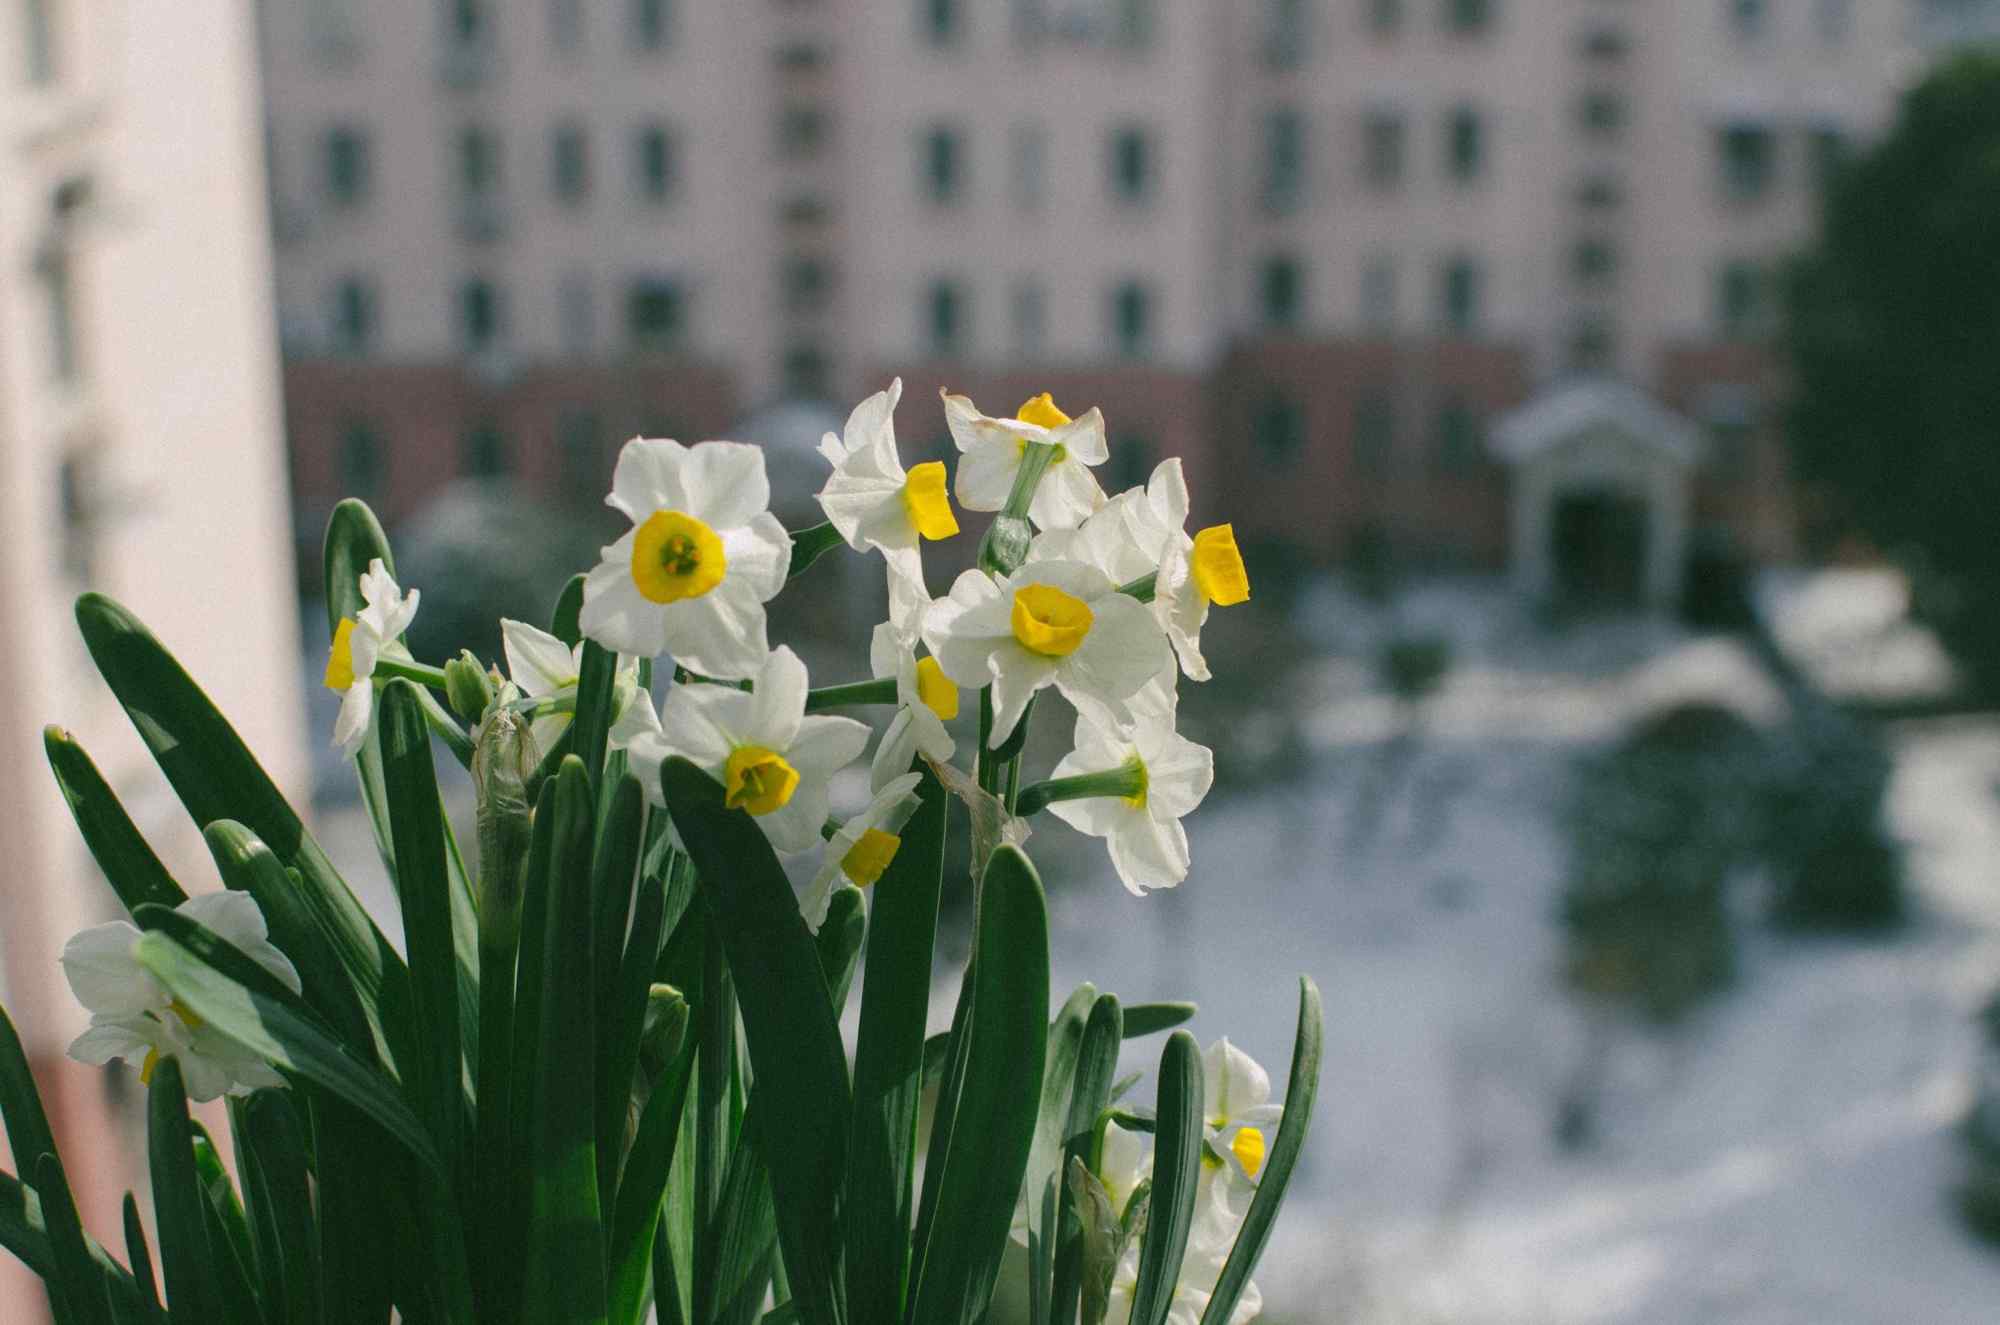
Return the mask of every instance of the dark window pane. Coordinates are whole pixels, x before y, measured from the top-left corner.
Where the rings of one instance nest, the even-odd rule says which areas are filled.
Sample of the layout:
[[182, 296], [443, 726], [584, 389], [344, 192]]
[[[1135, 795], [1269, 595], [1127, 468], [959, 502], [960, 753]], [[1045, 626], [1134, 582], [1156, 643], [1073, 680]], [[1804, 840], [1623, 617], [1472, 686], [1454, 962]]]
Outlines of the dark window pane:
[[1260, 273], [1259, 292], [1263, 321], [1267, 327], [1280, 330], [1296, 329], [1301, 317], [1303, 300], [1300, 266], [1296, 259], [1288, 256], [1266, 258]]
[[1479, 463], [1482, 443], [1482, 426], [1478, 415], [1464, 399], [1454, 394], [1448, 394], [1439, 406], [1436, 422], [1434, 445], [1435, 463], [1440, 470], [1453, 473], [1469, 471]]
[[1355, 405], [1353, 450], [1356, 469], [1366, 475], [1377, 477], [1387, 474], [1392, 467], [1394, 446], [1394, 403], [1387, 391], [1369, 390], [1358, 397]]
[[962, 352], [964, 336], [964, 295], [956, 282], [945, 280], [932, 283], [927, 298], [928, 333], [932, 354], [941, 357], [952, 357]]
[[634, 282], [627, 295], [627, 325], [632, 348], [642, 351], [668, 351], [680, 349], [686, 334], [686, 298], [679, 283], [671, 280], [646, 279]]
[[468, 477], [486, 479], [502, 477], [510, 472], [512, 459], [506, 439], [497, 423], [490, 420], [482, 420], [472, 425], [464, 435], [461, 470]]
[[582, 125], [566, 124], [556, 128], [552, 141], [552, 188], [558, 200], [571, 205], [581, 202], [588, 195], [589, 177], [587, 140]]
[[648, 125], [640, 128], [635, 134], [634, 145], [636, 186], [639, 197], [648, 204], [659, 205], [668, 201], [673, 191], [674, 175], [674, 159], [672, 139], [664, 126]]
[[1274, 467], [1284, 467], [1292, 464], [1303, 450], [1305, 437], [1305, 422], [1302, 408], [1283, 392], [1273, 389], [1261, 401], [1253, 416], [1252, 434], [1254, 447], [1265, 462]]
[[1126, 356], [1139, 356], [1147, 352], [1150, 343], [1151, 299], [1149, 291], [1137, 282], [1125, 282], [1114, 290], [1112, 301], [1112, 315], [1114, 336], [1119, 353]]
[[339, 494], [343, 497], [355, 497], [373, 503], [381, 499], [387, 467], [387, 453], [380, 436], [372, 424], [364, 420], [350, 419], [342, 426], [339, 455]]

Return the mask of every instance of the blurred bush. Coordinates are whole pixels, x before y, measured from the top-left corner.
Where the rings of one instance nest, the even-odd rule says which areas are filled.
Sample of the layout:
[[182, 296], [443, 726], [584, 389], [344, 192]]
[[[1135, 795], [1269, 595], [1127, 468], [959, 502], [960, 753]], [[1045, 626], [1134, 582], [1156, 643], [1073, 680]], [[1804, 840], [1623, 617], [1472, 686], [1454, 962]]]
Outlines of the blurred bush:
[[1762, 810], [1765, 863], [1770, 877], [1773, 919], [1791, 927], [1853, 931], [1889, 927], [1904, 918], [1905, 902], [1899, 854], [1887, 834], [1883, 813], [1892, 769], [1891, 759], [1873, 730], [1829, 707], [1807, 707], [1773, 742]]

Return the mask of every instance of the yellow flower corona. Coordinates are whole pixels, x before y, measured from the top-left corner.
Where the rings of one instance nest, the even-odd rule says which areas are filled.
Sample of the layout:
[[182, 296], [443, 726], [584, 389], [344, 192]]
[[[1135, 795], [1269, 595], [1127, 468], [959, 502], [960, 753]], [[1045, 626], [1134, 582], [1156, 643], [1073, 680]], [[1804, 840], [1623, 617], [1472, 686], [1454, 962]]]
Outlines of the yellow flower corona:
[[1201, 594], [1209, 601], [1220, 606], [1237, 605], [1250, 599], [1250, 587], [1246, 569], [1233, 535], [1233, 527], [1228, 523], [1202, 529], [1194, 535], [1191, 559], [1192, 575]]
[[875, 883], [891, 864], [900, 847], [900, 837], [875, 828], [868, 828], [842, 858], [841, 871], [857, 886], [866, 887]]
[[1088, 604], [1053, 585], [1037, 583], [1021, 587], [1015, 592], [1011, 614], [1012, 631], [1018, 643], [1032, 652], [1051, 657], [1066, 657], [1079, 647], [1092, 627], [1094, 615]]
[[927, 656], [917, 660], [916, 667], [918, 697], [924, 705], [942, 721], [953, 721], [959, 714], [959, 695], [956, 686], [944, 673], [936, 658]]
[[723, 582], [727, 561], [719, 535], [706, 523], [680, 511], [665, 509], [655, 512], [637, 527], [630, 560], [633, 580], [643, 597], [655, 603], [671, 603], [704, 595]]
[[908, 471], [902, 495], [910, 520], [922, 538], [940, 540], [954, 536], [960, 531], [947, 495], [946, 468], [941, 460], [917, 464]]
[[324, 685], [335, 692], [344, 692], [355, 684], [352, 655], [352, 636], [357, 624], [353, 618], [344, 618], [339, 622], [334, 635], [323, 679]]
[[771, 813], [788, 803], [799, 785], [800, 777], [796, 769], [778, 753], [762, 746], [744, 745], [732, 751], [726, 763], [724, 780], [727, 807], [743, 809], [754, 816]]
[[1233, 1154], [1250, 1177], [1255, 1178], [1263, 1165], [1266, 1157], [1266, 1141], [1261, 1130], [1254, 1127], [1242, 1127], [1237, 1133], [1230, 1147]]
[[1043, 392], [1025, 402], [1017, 411], [1016, 416], [1020, 421], [1051, 429], [1072, 422], [1071, 418], [1060, 410], [1053, 402], [1051, 393]]

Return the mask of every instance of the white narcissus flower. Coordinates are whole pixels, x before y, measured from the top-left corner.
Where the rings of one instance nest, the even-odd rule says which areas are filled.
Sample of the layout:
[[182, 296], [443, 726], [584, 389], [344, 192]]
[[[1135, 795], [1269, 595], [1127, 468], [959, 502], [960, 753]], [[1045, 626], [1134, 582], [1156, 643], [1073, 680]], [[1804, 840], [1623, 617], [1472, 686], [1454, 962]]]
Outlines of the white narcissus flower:
[[913, 579], [893, 562], [889, 568], [890, 619], [876, 626], [870, 643], [871, 673], [878, 679], [895, 679], [898, 707], [880, 739], [871, 768], [871, 786], [879, 790], [907, 773], [918, 752], [939, 763], [950, 760], [956, 745], [943, 723], [956, 719], [960, 708], [958, 690], [934, 656], [917, 657], [914, 650], [920, 638], [922, 621], [931, 601], [920, 579]]
[[[553, 635], [521, 621], [502, 618], [503, 643], [510, 679], [527, 698], [554, 701], [569, 700], [570, 710], [539, 714], [529, 728], [539, 751], [547, 752], [571, 721], [581, 671], [582, 643], [572, 648]], [[659, 720], [650, 695], [637, 685], [638, 659], [621, 655], [614, 690], [615, 719], [609, 733], [610, 749], [623, 749], [641, 733], [659, 730]]]
[[[89, 1027], [67, 1048], [70, 1058], [97, 1066], [117, 1059], [138, 1064], [142, 1084], [147, 1084], [163, 1056], [178, 1059], [188, 1095], [197, 1102], [286, 1083], [267, 1062], [216, 1031], [170, 994], [133, 955], [141, 932], [129, 922], [117, 921], [80, 931], [67, 942], [60, 961], [77, 1000], [92, 1014]], [[254, 899], [248, 893], [227, 891], [191, 897], [175, 908], [251, 959], [296, 993], [302, 987], [290, 960], [269, 942], [267, 925]]]
[[681, 667], [708, 677], [739, 679], [755, 673], [769, 654], [764, 604], [784, 588], [792, 544], [781, 524], [768, 510], [769, 488], [762, 449], [742, 442], [708, 441], [689, 447], [671, 440], [633, 439], [621, 450], [608, 503], [633, 521], [634, 528], [602, 551], [603, 560], [586, 577], [580, 622], [583, 634], [609, 649], [642, 657], [670, 653]]
[[1170, 666], [1131, 700], [1129, 720], [1115, 721], [1087, 706], [1079, 706], [1074, 748], [1053, 770], [1052, 779], [1120, 771], [1136, 775], [1137, 791], [1130, 795], [1055, 801], [1047, 808], [1082, 833], [1105, 838], [1114, 867], [1127, 889], [1137, 895], [1149, 889], [1174, 886], [1184, 879], [1191, 864], [1187, 836], [1180, 820], [1200, 804], [1213, 783], [1213, 752], [1181, 736], [1175, 729], [1175, 703]]
[[1047, 392], [1024, 403], [1012, 419], [984, 416], [969, 398], [941, 391], [948, 428], [962, 456], [955, 477], [955, 491], [961, 505], [970, 510], [997, 511], [1004, 508], [1029, 445], [1045, 445], [1055, 449], [1025, 514], [1040, 529], [1074, 527], [1104, 503], [1104, 494], [1088, 467], [1100, 464], [1109, 456], [1102, 416], [1095, 406], [1074, 420], [1057, 408]]
[[916, 790], [921, 780], [920, 774], [906, 773], [877, 790], [868, 806], [841, 826], [828, 841], [821, 866], [800, 900], [800, 909], [810, 931], [817, 934], [825, 920], [834, 890], [844, 882], [865, 889], [876, 883], [900, 851], [902, 830], [921, 802]]
[[960, 532], [947, 495], [945, 465], [938, 461], [924, 462], [905, 471], [897, 451], [892, 415], [901, 393], [900, 377], [886, 390], [867, 397], [849, 415], [842, 438], [826, 432], [818, 449], [835, 469], [817, 498], [827, 517], [850, 547], [860, 552], [878, 548], [892, 564], [902, 564], [909, 573], [920, 574], [920, 539], [942, 540]]
[[1038, 535], [1030, 558], [1071, 559], [1097, 566], [1123, 586], [1150, 574], [1156, 578], [1151, 608], [1176, 651], [1183, 672], [1192, 680], [1207, 681], [1211, 672], [1200, 650], [1199, 636], [1211, 605], [1234, 605], [1249, 599], [1248, 577], [1229, 524], [1207, 527], [1190, 537], [1184, 530], [1190, 501], [1179, 458], [1172, 458], [1157, 465], [1146, 486], [1119, 494], [1074, 530], [1054, 530]]
[[1165, 640], [1145, 605], [1122, 593], [1102, 570], [1076, 562], [1032, 560], [1001, 581], [978, 569], [961, 573], [947, 598], [935, 601], [925, 613], [922, 636], [946, 677], [962, 688], [993, 687], [994, 719], [990, 742], [996, 749], [1011, 734], [1033, 694], [1052, 683], [1078, 708], [1093, 706], [1120, 715], [1131, 696], [1171, 661]]
[[627, 750], [649, 797], [659, 804], [659, 768], [669, 755], [679, 755], [700, 767], [724, 787], [726, 803], [753, 815], [777, 851], [797, 853], [817, 845], [827, 815], [831, 775], [860, 755], [870, 734], [865, 724], [843, 717], [804, 714], [808, 671], [789, 646], [779, 646], [755, 674], [753, 691], [699, 682], [676, 685], [661, 708], [661, 731], [639, 735]]
[[378, 660], [384, 655], [408, 657], [398, 640], [415, 616], [421, 594], [414, 589], [403, 595], [381, 558], [375, 558], [358, 580], [365, 605], [356, 617], [343, 618], [335, 630], [323, 678], [326, 687], [344, 696], [334, 730], [334, 744], [352, 755], [365, 737], [374, 708], [374, 674]]
[[1207, 1144], [1218, 1159], [1227, 1162], [1239, 1177], [1254, 1185], [1261, 1172], [1269, 1148], [1265, 1130], [1282, 1119], [1282, 1106], [1271, 1103], [1271, 1086], [1267, 1072], [1254, 1059], [1223, 1036], [1204, 1052], [1204, 1120]]

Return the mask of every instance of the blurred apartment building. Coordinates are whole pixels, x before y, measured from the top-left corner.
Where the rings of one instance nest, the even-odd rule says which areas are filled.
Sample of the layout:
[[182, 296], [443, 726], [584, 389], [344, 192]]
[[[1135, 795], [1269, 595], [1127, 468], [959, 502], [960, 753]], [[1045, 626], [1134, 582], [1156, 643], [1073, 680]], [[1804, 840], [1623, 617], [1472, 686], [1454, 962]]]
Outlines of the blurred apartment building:
[[[1140, 480], [1157, 456], [1184, 454], [1200, 500], [1246, 534], [1328, 560], [1381, 541], [1436, 561], [1499, 564], [1526, 519], [1571, 520], [1572, 542], [1719, 525], [1759, 555], [1784, 555], [1792, 530], [1772, 418], [1778, 375], [1770, 349], [1774, 266], [1809, 234], [1821, 185], [1943, 43], [2000, 31], [1992, 0], [1252, 0], [767, 0], [722, 6], [671, 0], [265, 0], [264, 51], [294, 484], [305, 537], [339, 494], [369, 495], [393, 521], [456, 475], [502, 473], [595, 502], [617, 441], [634, 433], [717, 436], [753, 409], [791, 395], [847, 402], [902, 374], [905, 446], [941, 452], [940, 382], [1004, 410], [1037, 389], [1104, 408], [1116, 442], [1106, 485]], [[1546, 433], [1502, 453], [1487, 438], [1502, 417], [1576, 383], [1621, 384], [1528, 419], [1609, 434], [1663, 404], [1672, 426], [1634, 443], [1679, 509], [1523, 514], [1508, 489], [1564, 487], [1571, 434]]]
[[[171, 869], [193, 891], [217, 886], [199, 837], [93, 667], [72, 620], [72, 600], [86, 588], [106, 591], [141, 614], [225, 709], [283, 786], [303, 782], [297, 605], [290, 590], [290, 541], [260, 135], [254, 16], [249, 0], [179, 0], [170, 6], [97, 0], [32, 0], [0, 6], [0, 623], [0, 998], [23, 1035], [93, 1231], [117, 1246], [117, 1197], [143, 1167], [143, 1150], [122, 1152], [112, 1092], [131, 1078], [68, 1062], [62, 1050], [83, 1024], [56, 963], [67, 936], [116, 912], [116, 903], [86, 851], [43, 758], [42, 726], [60, 723], [84, 744]], [[0, 1319], [36, 1320], [41, 1293], [13, 1258], [0, 1253]], [[0, 1160], [14, 1172], [34, 1157]]]

